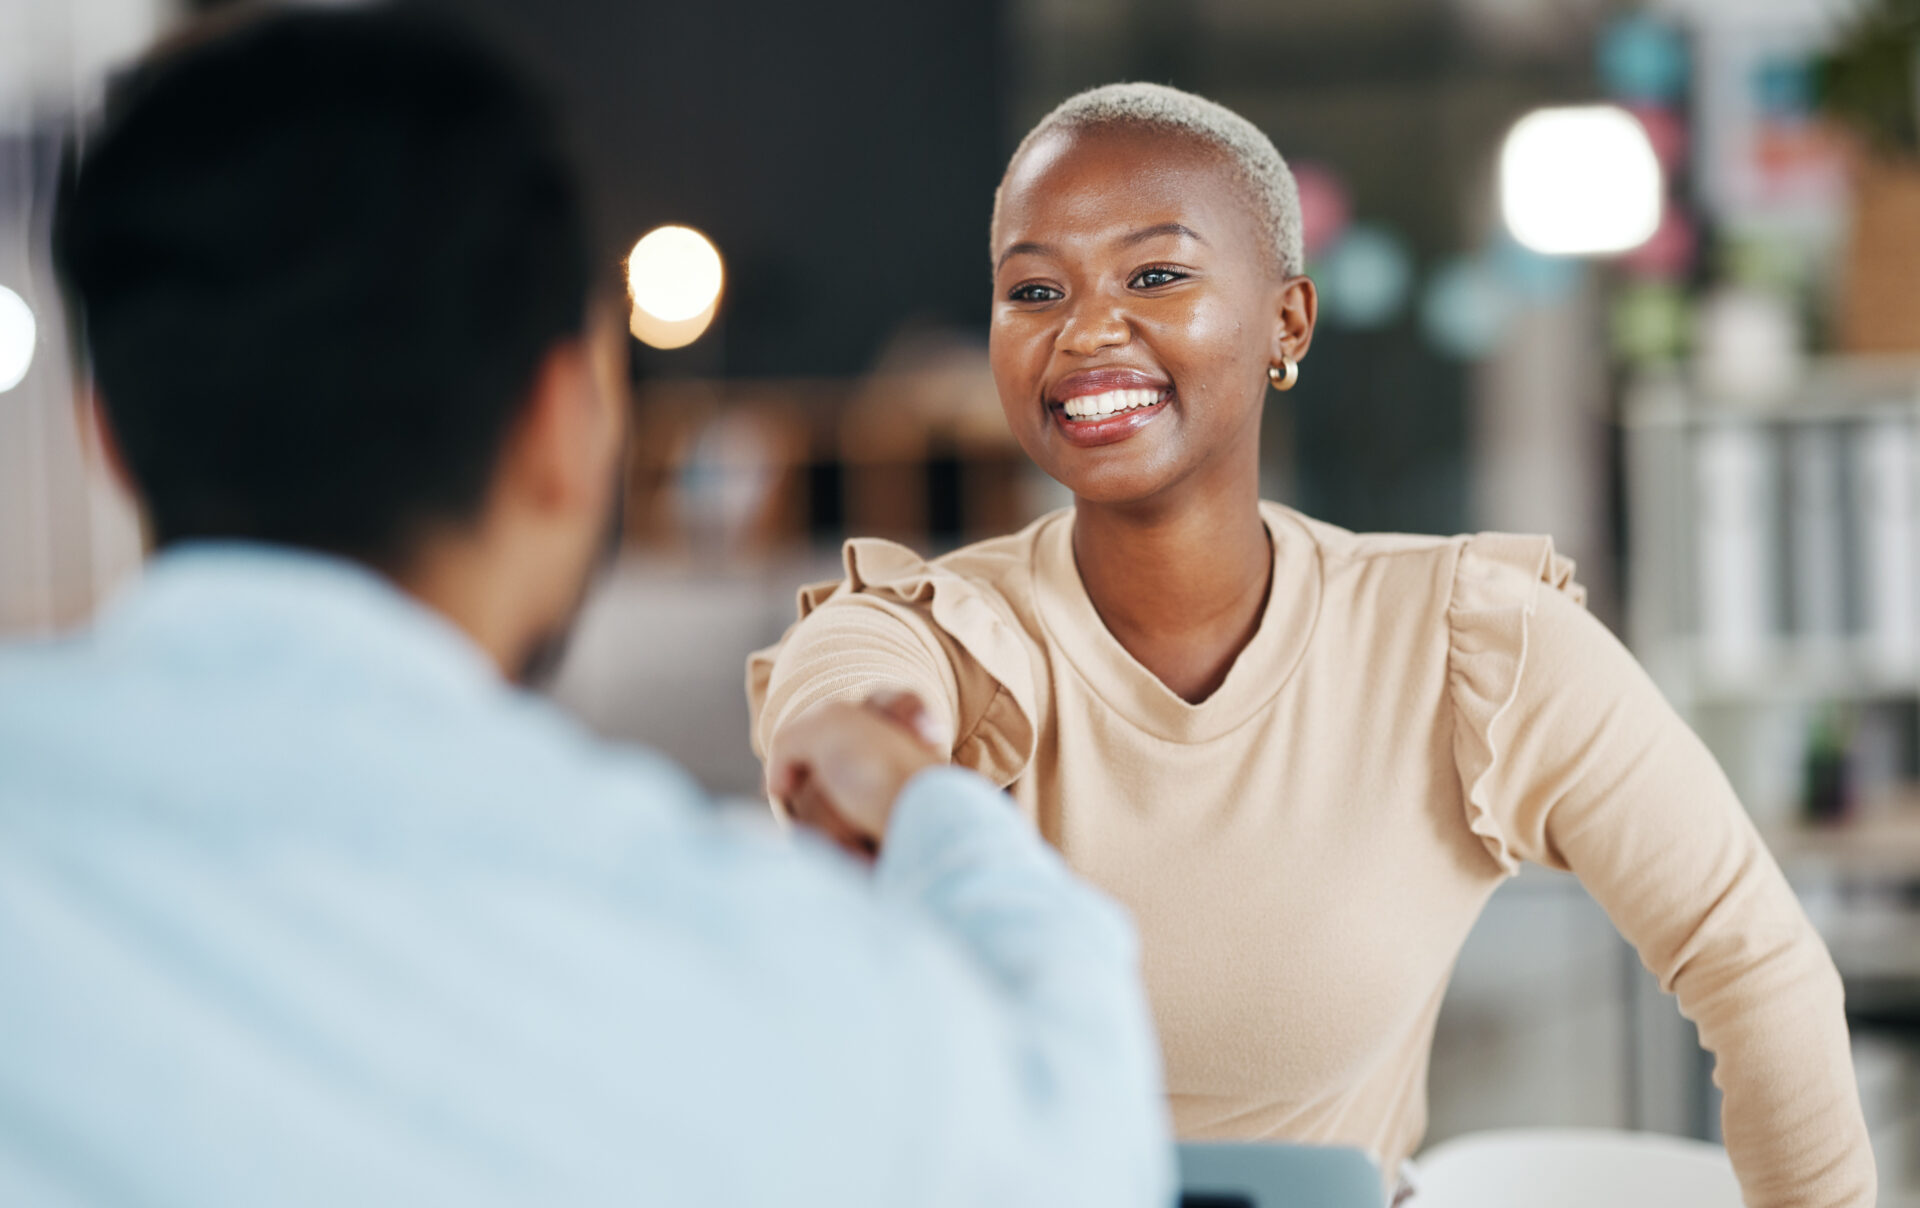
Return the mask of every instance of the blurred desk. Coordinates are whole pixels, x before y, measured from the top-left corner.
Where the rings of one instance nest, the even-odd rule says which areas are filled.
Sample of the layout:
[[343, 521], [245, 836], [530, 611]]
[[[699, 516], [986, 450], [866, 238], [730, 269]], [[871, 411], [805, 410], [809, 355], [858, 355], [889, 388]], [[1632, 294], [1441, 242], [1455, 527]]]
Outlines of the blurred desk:
[[760, 766], [749, 745], [744, 666], [749, 652], [773, 642], [795, 618], [795, 585], [837, 577], [841, 573], [836, 549], [784, 560], [724, 562], [626, 552], [601, 580], [586, 603], [551, 691], [556, 700], [603, 736], [663, 751], [717, 795], [760, 802]]
[[1769, 829], [1764, 835], [1768, 845], [1789, 876], [1808, 875], [1856, 880], [1908, 879], [1920, 882], [1920, 806], [1905, 801], [1897, 807], [1877, 810], [1858, 820], [1823, 826], [1803, 824]]
[[1920, 804], [1904, 798], [1898, 804], [1873, 810], [1857, 820], [1828, 826], [1801, 825], [1773, 830], [1766, 839], [1801, 897], [1809, 915], [1827, 943], [1847, 988], [1849, 1014], [1859, 1023], [1902, 1030], [1920, 1030]]
[[[1803, 826], [1777, 829], [1766, 837], [1828, 946], [1845, 986], [1847, 1014], [1854, 1038], [1854, 1059], [1866, 1117], [1887, 1194], [1897, 1197], [1920, 1185], [1920, 1027], [1920, 801], [1910, 796], [1868, 811], [1856, 821], [1823, 827]], [[1909, 1204], [1912, 1198], [1894, 1198], [1882, 1202]]]

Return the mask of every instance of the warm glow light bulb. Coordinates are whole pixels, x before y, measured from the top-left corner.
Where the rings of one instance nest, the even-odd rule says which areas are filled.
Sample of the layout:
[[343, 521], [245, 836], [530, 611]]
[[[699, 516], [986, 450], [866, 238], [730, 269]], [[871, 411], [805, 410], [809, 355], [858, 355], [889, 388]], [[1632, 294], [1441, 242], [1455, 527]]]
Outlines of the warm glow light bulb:
[[704, 332], [717, 308], [725, 275], [718, 250], [701, 232], [685, 226], [663, 226], [648, 233], [636, 244], [627, 261], [628, 284], [634, 307], [630, 326], [637, 337], [659, 348], [674, 348], [691, 342]]
[[37, 327], [33, 311], [19, 295], [10, 289], [0, 285], [0, 393], [10, 391], [23, 380], [33, 360], [37, 339]]
[[1500, 196], [1506, 222], [1516, 241], [1535, 251], [1555, 255], [1609, 255], [1630, 251], [1649, 241], [1660, 225], [1664, 182], [1656, 153], [1640, 123], [1621, 108], [1602, 105], [1543, 109], [1523, 117], [1508, 134], [1500, 158]]

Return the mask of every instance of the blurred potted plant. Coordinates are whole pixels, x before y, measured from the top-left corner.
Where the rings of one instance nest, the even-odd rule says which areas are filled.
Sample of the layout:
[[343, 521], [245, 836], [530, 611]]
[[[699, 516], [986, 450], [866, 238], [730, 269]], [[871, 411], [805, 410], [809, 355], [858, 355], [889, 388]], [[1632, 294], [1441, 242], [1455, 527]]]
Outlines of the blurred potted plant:
[[1830, 51], [1816, 63], [1817, 94], [1821, 111], [1851, 134], [1854, 187], [1852, 230], [1840, 304], [1838, 336], [1848, 352], [1920, 352], [1920, 0], [1865, 0]]

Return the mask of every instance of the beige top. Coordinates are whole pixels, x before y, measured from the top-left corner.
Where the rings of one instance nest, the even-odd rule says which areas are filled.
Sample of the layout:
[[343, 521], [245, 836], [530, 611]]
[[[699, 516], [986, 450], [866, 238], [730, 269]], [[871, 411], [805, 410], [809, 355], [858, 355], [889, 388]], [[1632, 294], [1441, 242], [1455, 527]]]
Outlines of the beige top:
[[859, 697], [881, 684], [915, 689], [954, 726], [953, 758], [1004, 785], [1075, 868], [1130, 906], [1141, 930], [1175, 1126], [1184, 1138], [1276, 1138], [1364, 1146], [1391, 1168], [1417, 1147], [1425, 1127], [1425, 1080], [1435, 1019], [1457, 954], [1491, 892], [1525, 860], [1577, 873], [1719, 1057], [1726, 1141], [1751, 1206], [1872, 1206], [1876, 1180], [1850, 1061], [1839, 980], [1827, 953], [1714, 761], [1620, 644], [1586, 612], [1570, 566], [1543, 537], [1491, 535], [1451, 539], [1353, 534], [1268, 503], [1262, 510], [1276, 556], [1270, 597], [1256, 634], [1212, 697], [1189, 705], [1132, 658], [1102, 624], [1072, 560], [1070, 509], [930, 563], [888, 541], [849, 541], [844, 582], [803, 589], [798, 624], [748, 665], [756, 750], [790, 717], [823, 699]]

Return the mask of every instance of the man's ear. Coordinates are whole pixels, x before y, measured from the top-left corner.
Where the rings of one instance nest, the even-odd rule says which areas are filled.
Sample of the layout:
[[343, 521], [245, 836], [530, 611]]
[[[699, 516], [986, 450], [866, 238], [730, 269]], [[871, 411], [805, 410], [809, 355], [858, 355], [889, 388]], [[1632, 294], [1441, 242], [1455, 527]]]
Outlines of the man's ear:
[[1306, 276], [1295, 276], [1282, 283], [1277, 298], [1276, 320], [1270, 358], [1277, 363], [1282, 356], [1296, 362], [1302, 361], [1309, 350], [1317, 322], [1318, 308], [1317, 287]]
[[150, 550], [153, 545], [151, 518], [143, 495], [122, 450], [109, 415], [96, 388], [89, 382], [77, 388], [73, 401], [74, 417], [80, 441], [83, 462], [90, 475], [96, 473], [106, 485], [108, 498], [117, 506], [124, 505], [141, 550]]
[[81, 436], [83, 455], [89, 465], [97, 465], [117, 487], [136, 499], [140, 497], [138, 486], [125, 459], [109, 416], [96, 388], [89, 384], [78, 388], [74, 400], [76, 423]]
[[618, 437], [609, 430], [611, 421], [588, 337], [573, 337], [554, 344], [541, 360], [502, 459], [503, 485], [518, 500], [546, 514], [598, 507], [605, 492], [606, 443]]

